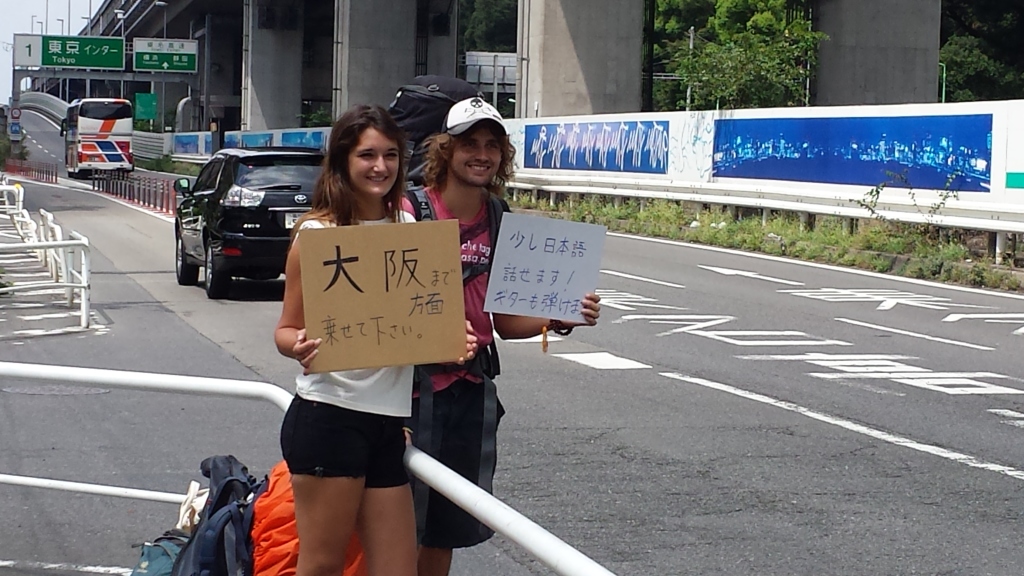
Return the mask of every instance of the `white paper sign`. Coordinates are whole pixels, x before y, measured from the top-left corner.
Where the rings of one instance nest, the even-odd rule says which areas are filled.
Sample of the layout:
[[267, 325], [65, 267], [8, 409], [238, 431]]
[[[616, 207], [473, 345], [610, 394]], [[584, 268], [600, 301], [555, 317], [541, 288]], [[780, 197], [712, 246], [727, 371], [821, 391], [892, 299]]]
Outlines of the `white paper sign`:
[[596, 292], [607, 227], [512, 213], [503, 216], [490, 274], [484, 310], [493, 313], [546, 318], [578, 322], [583, 320], [581, 303], [586, 294]]

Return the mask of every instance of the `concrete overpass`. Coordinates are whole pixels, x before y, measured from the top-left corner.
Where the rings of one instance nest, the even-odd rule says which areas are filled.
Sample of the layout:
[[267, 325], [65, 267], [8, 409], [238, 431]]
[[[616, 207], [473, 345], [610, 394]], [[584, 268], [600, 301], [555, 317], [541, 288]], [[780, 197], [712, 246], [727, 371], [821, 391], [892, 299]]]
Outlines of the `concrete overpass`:
[[[167, 109], [187, 96], [197, 109], [182, 116], [198, 119], [192, 129], [204, 128], [214, 119], [222, 129], [261, 130], [299, 126], [301, 114], [324, 108], [336, 115], [351, 104], [361, 102], [390, 103], [397, 88], [419, 74], [457, 75], [458, 0], [177, 0], [105, 0], [84, 34], [131, 38], [164, 36], [199, 40], [199, 79], [197, 90], [180, 83], [165, 85]], [[641, 110], [645, 19], [650, 22], [653, 0], [519, 0], [519, 65], [518, 116], [544, 116], [625, 112]], [[790, 0], [791, 10], [804, 12], [831, 38], [823, 48], [813, 104], [870, 104], [936, 101], [941, 0]], [[94, 86], [94, 93], [118, 94], [118, 81]], [[159, 91], [144, 82], [129, 82], [125, 92]], [[84, 83], [72, 86], [72, 96], [84, 94]]]

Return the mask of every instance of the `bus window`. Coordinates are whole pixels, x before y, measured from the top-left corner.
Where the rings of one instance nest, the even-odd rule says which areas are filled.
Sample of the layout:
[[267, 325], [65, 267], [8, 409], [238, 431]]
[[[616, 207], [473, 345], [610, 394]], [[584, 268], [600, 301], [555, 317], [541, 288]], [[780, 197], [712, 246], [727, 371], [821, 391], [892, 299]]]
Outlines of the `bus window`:
[[111, 101], [109, 102], [85, 102], [81, 103], [78, 115], [79, 117], [99, 120], [114, 120], [132, 118], [132, 108], [130, 103], [122, 101]]

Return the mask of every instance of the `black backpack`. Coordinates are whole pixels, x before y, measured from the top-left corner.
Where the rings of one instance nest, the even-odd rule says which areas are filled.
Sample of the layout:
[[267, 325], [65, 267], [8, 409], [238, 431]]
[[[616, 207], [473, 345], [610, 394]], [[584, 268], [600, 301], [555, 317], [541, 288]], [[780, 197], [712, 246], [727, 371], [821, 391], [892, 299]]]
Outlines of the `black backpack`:
[[184, 548], [178, 554], [171, 572], [171, 576], [251, 576], [253, 568], [251, 533], [255, 500], [264, 492], [269, 483], [266, 479], [259, 481], [248, 473], [247, 468], [233, 456], [212, 456], [202, 462], [200, 468], [204, 476], [210, 479], [208, 499], [195, 529]]
[[388, 111], [407, 135], [410, 158], [407, 171], [407, 178], [416, 185], [422, 185], [422, 174], [424, 142], [428, 137], [442, 130], [445, 117], [452, 106], [459, 101], [474, 97], [482, 97], [482, 93], [474, 86], [461, 79], [434, 75], [417, 76], [411, 83], [400, 88]]

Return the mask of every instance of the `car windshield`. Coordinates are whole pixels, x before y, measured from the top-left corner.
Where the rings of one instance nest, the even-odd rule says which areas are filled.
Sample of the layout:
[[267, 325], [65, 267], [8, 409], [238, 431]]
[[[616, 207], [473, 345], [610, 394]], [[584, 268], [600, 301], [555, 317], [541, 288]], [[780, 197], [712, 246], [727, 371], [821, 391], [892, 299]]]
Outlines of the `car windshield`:
[[258, 157], [241, 160], [235, 181], [235, 185], [252, 190], [262, 189], [267, 190], [275, 189], [290, 190], [312, 190], [320, 172], [321, 157], [316, 156], [296, 156], [292, 157]]

